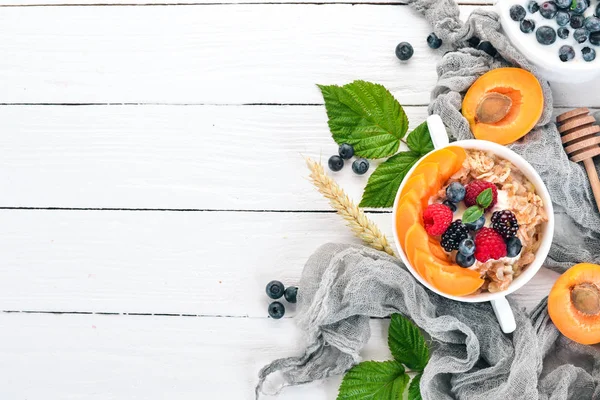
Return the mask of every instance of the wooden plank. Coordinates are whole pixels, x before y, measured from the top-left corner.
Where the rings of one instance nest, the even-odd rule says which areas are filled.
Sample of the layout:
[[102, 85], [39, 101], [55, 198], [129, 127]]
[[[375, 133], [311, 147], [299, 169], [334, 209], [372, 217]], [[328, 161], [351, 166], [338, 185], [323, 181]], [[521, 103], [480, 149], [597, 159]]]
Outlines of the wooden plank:
[[[343, 84], [359, 78], [384, 84], [405, 104], [423, 105], [428, 103], [430, 91], [436, 79], [435, 64], [444, 52], [429, 49], [425, 40], [431, 29], [423, 18], [407, 6], [333, 5], [214, 5], [210, 6], [135, 7], [5, 7], [0, 14], [0, 33], [4, 39], [0, 44], [0, 103], [209, 103], [230, 104], [253, 103], [322, 103], [322, 98], [315, 84]], [[415, 57], [403, 64], [395, 57], [394, 50], [399, 41], [409, 41], [415, 46]], [[463, 14], [469, 13], [474, 7], [463, 6]]]
[[[154, 313], [261, 317], [266, 317], [269, 300], [264, 291], [267, 282], [276, 278], [288, 285], [298, 284], [304, 263], [319, 246], [328, 242], [358, 243], [338, 215], [324, 213], [166, 212], [1, 210], [0, 218], [0, 310], [75, 311], [129, 313]], [[518, 293], [530, 304], [535, 303], [547, 294], [556, 274], [542, 272], [536, 283]], [[391, 214], [376, 214], [370, 216], [391, 239]], [[296, 308], [290, 305], [287, 315], [293, 316]]]
[[[119, 6], [138, 5], [187, 5], [222, 4], [245, 4], [250, 3], [254, 4], [277, 3], [307, 3], [311, 4], [320, 3], [324, 4], [337, 3], [342, 3], [363, 4], [367, 3], [376, 4], [388, 4], [393, 3], [388, 0], [362, 0], [358, 1], [348, 0], [255, 0], [127, 0], [125, 1], [111, 0], [16, 0], [12, 0], [1, 3], [0, 7], [7, 6], [36, 6], [55, 5], [59, 6], [70, 5], [115, 5]], [[493, 0], [465, 0], [456, 2], [459, 4], [464, 4], [471, 5], [475, 4], [488, 5], [493, 5]], [[403, 5], [404, 1], [393, 2]]]
[[[216, 399], [252, 400], [259, 369], [273, 359], [300, 354], [303, 339], [293, 320], [282, 320], [227, 318], [141, 317], [128, 316], [0, 314], [0, 347], [5, 365], [0, 390], [0, 397], [7, 399], [106, 399], [119, 400], [175, 398], [179, 400]], [[335, 398], [341, 377], [336, 377], [324, 381], [285, 390], [278, 399], [300, 400], [305, 399], [325, 400]], [[385, 360], [391, 358], [386, 342], [388, 321], [372, 320], [372, 336], [362, 353], [365, 359]]]

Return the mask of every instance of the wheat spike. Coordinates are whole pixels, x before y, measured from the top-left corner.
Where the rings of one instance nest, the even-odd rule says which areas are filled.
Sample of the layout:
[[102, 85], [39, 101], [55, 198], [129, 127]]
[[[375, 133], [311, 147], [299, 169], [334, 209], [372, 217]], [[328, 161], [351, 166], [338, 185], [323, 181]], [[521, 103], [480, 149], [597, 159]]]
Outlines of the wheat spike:
[[332, 178], [325, 174], [324, 170], [321, 164], [316, 162], [309, 158], [306, 158], [307, 165], [311, 172], [310, 177], [316, 188], [329, 200], [331, 205], [347, 222], [352, 231], [367, 245], [375, 249], [384, 251], [393, 256], [395, 255], [386, 237], [379, 229], [374, 222], [370, 220], [360, 208], [354, 204]]

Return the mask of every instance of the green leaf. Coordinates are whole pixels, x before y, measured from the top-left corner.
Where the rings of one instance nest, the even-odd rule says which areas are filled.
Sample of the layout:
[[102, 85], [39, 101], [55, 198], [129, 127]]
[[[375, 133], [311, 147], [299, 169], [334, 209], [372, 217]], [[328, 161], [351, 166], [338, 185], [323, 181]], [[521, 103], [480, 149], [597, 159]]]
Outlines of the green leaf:
[[359, 207], [374, 207], [378, 208], [391, 207], [393, 204], [398, 190], [406, 174], [419, 159], [420, 155], [413, 152], [401, 152], [391, 157], [386, 161], [379, 165], [370, 177], [366, 186]]
[[340, 386], [337, 400], [401, 400], [410, 378], [405, 372], [404, 367], [399, 362], [393, 361], [380, 362], [370, 361], [366, 361], [355, 366], [346, 373]]
[[334, 85], [318, 85], [323, 96], [328, 117], [328, 124], [334, 139], [338, 144], [349, 143], [354, 147], [355, 154], [361, 157], [372, 159], [388, 157], [396, 153], [399, 147], [400, 141], [406, 133], [408, 128], [408, 119], [402, 107], [389, 91], [380, 85], [358, 80], [341, 87]]
[[572, 2], [570, 8], [571, 10], [575, 10], [577, 7], [577, 0], [572, 0]]
[[422, 400], [421, 394], [420, 391], [420, 382], [422, 375], [422, 373], [420, 373], [414, 377], [410, 383], [408, 390], [408, 400]]
[[429, 359], [429, 349], [421, 332], [418, 327], [405, 317], [399, 314], [392, 314], [389, 330], [388, 341], [388, 345], [392, 354], [396, 360], [402, 363], [412, 370], [421, 371], [424, 369]]
[[488, 188], [483, 191], [477, 196], [476, 201], [478, 205], [485, 209], [491, 205], [493, 198], [493, 193], [491, 188]]
[[407, 144], [409, 149], [421, 155], [425, 155], [434, 149], [431, 137], [430, 136], [427, 123], [424, 122], [416, 128], [408, 135], [407, 140]]
[[484, 212], [482, 208], [477, 205], [476, 205], [469, 207], [464, 213], [462, 217], [462, 222], [466, 224], [467, 223], [472, 223], [476, 221], [482, 216]]

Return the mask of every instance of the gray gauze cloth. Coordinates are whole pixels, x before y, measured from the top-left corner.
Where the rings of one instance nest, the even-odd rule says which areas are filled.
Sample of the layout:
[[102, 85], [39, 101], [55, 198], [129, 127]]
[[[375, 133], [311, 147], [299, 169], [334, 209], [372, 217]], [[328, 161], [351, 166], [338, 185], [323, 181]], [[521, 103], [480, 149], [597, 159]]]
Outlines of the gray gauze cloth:
[[[481, 399], [600, 399], [600, 349], [596, 346], [583, 346], [571, 341], [560, 334], [549, 319], [545, 299], [529, 315], [512, 301], [517, 327], [513, 334], [503, 334], [489, 303], [471, 304], [452, 301], [428, 291], [419, 285], [398, 259], [368, 248], [341, 244], [326, 244], [307, 261], [299, 284], [298, 325], [305, 332], [306, 348], [301, 356], [277, 360], [260, 370], [256, 393], [277, 392], [284, 386], [300, 384], [343, 373], [360, 361], [359, 352], [370, 336], [369, 319], [385, 317], [393, 313], [400, 313], [412, 319], [431, 339], [431, 359], [421, 379], [421, 394], [425, 400], [462, 399], [474, 400]], [[438, 66], [439, 80], [432, 94], [430, 113], [440, 114], [454, 139], [473, 138], [468, 124], [459, 111], [464, 93], [480, 75], [494, 68], [511, 65], [537, 72], [515, 49], [501, 32], [498, 15], [486, 10], [475, 10], [466, 23], [460, 22], [458, 6], [452, 0], [414, 0], [410, 2], [433, 26], [435, 32], [452, 51], [444, 55]], [[546, 266], [561, 272], [578, 262], [600, 263], [600, 220], [586, 175], [581, 166], [569, 161], [564, 152], [557, 129], [552, 122], [552, 96], [548, 83], [542, 82], [545, 98], [544, 113], [537, 128], [510, 147], [529, 161], [539, 173], [549, 189], [555, 207], [556, 233]], [[493, 58], [481, 51], [464, 46], [472, 35], [491, 42], [501, 55]]]

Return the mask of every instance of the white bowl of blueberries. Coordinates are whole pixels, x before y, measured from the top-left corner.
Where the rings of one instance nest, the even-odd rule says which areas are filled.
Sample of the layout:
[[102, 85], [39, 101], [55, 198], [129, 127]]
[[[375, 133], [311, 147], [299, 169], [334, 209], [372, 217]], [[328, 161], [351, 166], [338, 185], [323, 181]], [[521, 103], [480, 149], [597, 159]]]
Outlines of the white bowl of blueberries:
[[582, 82], [595, 79], [600, 73], [600, 33], [600, 0], [498, 0], [496, 6], [500, 15], [503, 30], [514, 46], [538, 68], [540, 74], [547, 80], [557, 82]]

